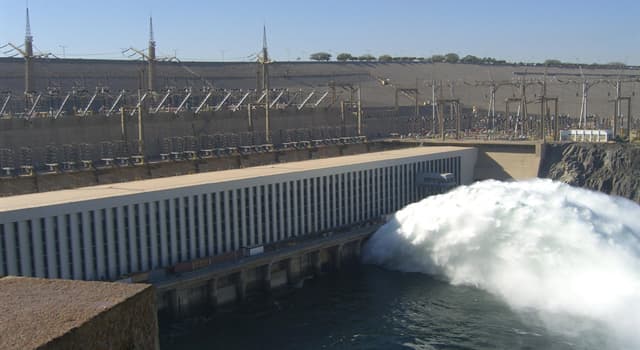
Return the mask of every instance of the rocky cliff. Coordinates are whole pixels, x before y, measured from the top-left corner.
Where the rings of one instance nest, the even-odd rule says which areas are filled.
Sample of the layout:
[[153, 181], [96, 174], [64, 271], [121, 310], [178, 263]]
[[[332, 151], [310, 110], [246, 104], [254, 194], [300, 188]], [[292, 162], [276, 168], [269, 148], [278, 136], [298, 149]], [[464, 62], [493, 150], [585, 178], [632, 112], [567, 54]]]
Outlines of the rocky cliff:
[[640, 146], [631, 144], [602, 144], [580, 143], [571, 143], [567, 144], [550, 144], [546, 147], [539, 173], [539, 177], [548, 178], [561, 181], [571, 185], [600, 191], [609, 194], [625, 197], [640, 203]]

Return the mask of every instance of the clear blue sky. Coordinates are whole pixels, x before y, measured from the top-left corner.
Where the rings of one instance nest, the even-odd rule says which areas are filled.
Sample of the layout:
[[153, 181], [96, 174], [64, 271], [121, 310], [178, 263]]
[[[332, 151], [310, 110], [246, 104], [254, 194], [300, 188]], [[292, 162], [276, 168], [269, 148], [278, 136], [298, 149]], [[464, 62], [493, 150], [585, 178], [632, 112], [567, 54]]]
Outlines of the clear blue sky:
[[[405, 56], [430, 56], [437, 53], [455, 52], [464, 55], [490, 56], [513, 61], [543, 61], [548, 58], [583, 63], [618, 61], [636, 65], [640, 65], [640, 1], [544, 0], [457, 0], [395, 0], [321, 0], [245, 1], [185, 0], [181, 1], [147, 0], [30, 0], [31, 22], [36, 47], [41, 51], [62, 55], [64, 45], [67, 57], [122, 58], [119, 50], [130, 46], [145, 48], [148, 38], [148, 16], [153, 13], [155, 34], [160, 55], [176, 55], [183, 60], [222, 60], [245, 60], [261, 48], [263, 22], [267, 25], [270, 53], [277, 60], [307, 59], [311, 52], [326, 51], [334, 55], [341, 53]], [[7, 42], [19, 43], [23, 41], [25, 22], [25, 0], [0, 0], [0, 46]]]

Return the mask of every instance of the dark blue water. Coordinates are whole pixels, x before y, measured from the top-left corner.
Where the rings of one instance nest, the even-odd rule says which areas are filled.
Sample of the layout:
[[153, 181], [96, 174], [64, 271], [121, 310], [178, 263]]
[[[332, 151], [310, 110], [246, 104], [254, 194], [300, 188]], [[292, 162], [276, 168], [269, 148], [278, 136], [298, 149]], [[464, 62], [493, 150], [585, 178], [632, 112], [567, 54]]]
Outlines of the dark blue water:
[[179, 323], [161, 325], [161, 349], [409, 349], [599, 349], [610, 348], [605, 331], [593, 324], [578, 320], [562, 320], [582, 324], [584, 331], [575, 331], [570, 334], [550, 329], [532, 312], [515, 312], [497, 298], [479, 289], [453, 286], [423, 274], [394, 272], [371, 266], [363, 266], [306, 282], [304, 287], [284, 296], [270, 298], [218, 314], [206, 321], [186, 321]]

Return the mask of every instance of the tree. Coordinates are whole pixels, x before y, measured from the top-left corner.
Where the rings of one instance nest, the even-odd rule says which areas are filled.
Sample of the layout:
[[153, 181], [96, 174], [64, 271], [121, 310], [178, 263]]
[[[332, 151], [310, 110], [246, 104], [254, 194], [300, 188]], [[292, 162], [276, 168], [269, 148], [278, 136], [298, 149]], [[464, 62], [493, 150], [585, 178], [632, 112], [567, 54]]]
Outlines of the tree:
[[341, 53], [337, 55], [336, 60], [345, 62], [343, 61], [351, 60], [353, 56], [351, 54], [347, 53]]
[[316, 61], [328, 61], [331, 59], [332, 55], [328, 53], [324, 52], [318, 52], [310, 55], [310, 59]]
[[485, 64], [494, 64], [496, 61], [496, 59], [491, 57], [486, 57], [482, 58], [482, 63]]
[[460, 60], [461, 63], [470, 64], [478, 64], [482, 63], [482, 60], [479, 58], [475, 56], [471, 55], [467, 55]]
[[549, 66], [561, 66], [562, 64], [563, 63], [559, 60], [555, 59], [548, 59], [544, 61], [544, 65]]
[[375, 61], [376, 59], [375, 57], [370, 54], [363, 54], [365, 55], [361, 55], [358, 59], [361, 61]]
[[379, 56], [378, 61], [381, 62], [391, 62], [393, 59], [393, 57], [389, 55], [386, 54], [384, 55]]
[[445, 56], [437, 54], [433, 55], [432, 55], [431, 59], [433, 63], [444, 62], [445, 58]]
[[622, 68], [626, 67], [626, 64], [622, 62], [610, 62], [605, 65], [607, 66], [617, 68]]
[[444, 56], [444, 62], [449, 63], [458, 63], [460, 59], [458, 54], [454, 53], [449, 53]]

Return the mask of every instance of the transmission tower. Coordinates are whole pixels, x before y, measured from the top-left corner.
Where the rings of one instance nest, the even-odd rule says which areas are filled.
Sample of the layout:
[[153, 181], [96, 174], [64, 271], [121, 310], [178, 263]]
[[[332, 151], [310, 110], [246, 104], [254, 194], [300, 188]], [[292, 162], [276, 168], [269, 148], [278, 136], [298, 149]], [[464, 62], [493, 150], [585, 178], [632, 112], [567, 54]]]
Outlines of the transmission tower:
[[144, 60], [147, 61], [148, 71], [147, 88], [152, 94], [155, 90], [155, 83], [156, 71], [155, 69], [157, 60], [156, 53], [156, 42], [154, 36], [153, 25], [153, 21], [152, 17], [149, 17], [149, 39], [148, 48], [146, 53], [142, 50], [131, 47], [122, 51], [123, 54], [128, 55], [128, 57], [139, 56]]
[[514, 86], [513, 82], [508, 80], [504, 81], [495, 81], [490, 71], [489, 73], [490, 77], [490, 81], [477, 81], [470, 83], [465, 82], [465, 84], [476, 87], [489, 87], [489, 99], [488, 108], [487, 112], [491, 122], [491, 124], [489, 128], [491, 131], [495, 131], [496, 125], [496, 95], [499, 89], [504, 86]]
[[[268, 66], [271, 62], [269, 58], [267, 44], [266, 25], [263, 25], [263, 39], [262, 54], [258, 58], [258, 64], [259, 68], [258, 73], [258, 83], [257, 90], [262, 92], [262, 96], [264, 97], [265, 119], [265, 137], [267, 143], [271, 143], [271, 138], [269, 122], [269, 111], [270, 107], [269, 90], [269, 75]], [[263, 98], [260, 97], [257, 102], [258, 102]]]
[[25, 59], [24, 78], [25, 87], [24, 91], [25, 95], [25, 102], [28, 102], [35, 89], [33, 81], [33, 60], [37, 57], [47, 57], [52, 55], [50, 54], [44, 54], [34, 55], [33, 48], [33, 38], [30, 23], [29, 9], [27, 6], [26, 11], [26, 22], [24, 44], [19, 46], [10, 42], [0, 47], [0, 49], [10, 48], [8, 49], [10, 50], [2, 52], [12, 57], [21, 56]]
[[[636, 82], [640, 80], [636, 79], [623, 79], [619, 78], [614, 82], [609, 81], [610, 84], [615, 86], [616, 94], [615, 99], [609, 101], [614, 103], [614, 110], [612, 123], [613, 135], [614, 139], [617, 135], [619, 130], [618, 126], [619, 120], [623, 119], [622, 110], [622, 106], [623, 102], [627, 102], [627, 111], [625, 136], [630, 142], [631, 138], [631, 121], [632, 117], [631, 112], [631, 95], [627, 96], [623, 96], [622, 91], [623, 83]], [[632, 95], [636, 95], [633, 92]]]

